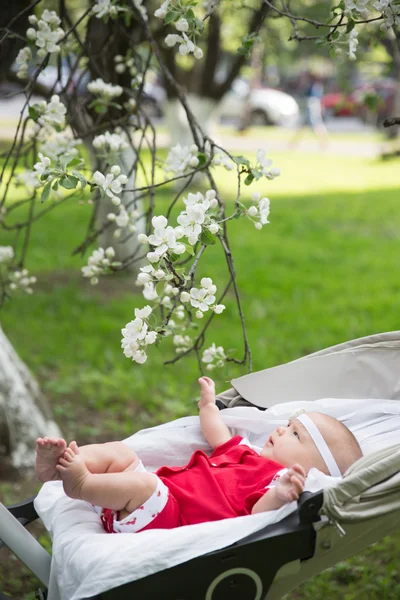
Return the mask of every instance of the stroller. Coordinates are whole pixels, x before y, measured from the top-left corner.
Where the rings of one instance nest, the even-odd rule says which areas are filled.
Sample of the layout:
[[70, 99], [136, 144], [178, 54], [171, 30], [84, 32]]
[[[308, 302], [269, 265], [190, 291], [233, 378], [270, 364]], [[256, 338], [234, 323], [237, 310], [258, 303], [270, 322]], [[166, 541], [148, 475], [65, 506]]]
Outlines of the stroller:
[[[293, 511], [280, 520], [239, 539], [234, 543], [174, 565], [117, 586], [111, 580], [95, 594], [72, 596], [88, 600], [115, 600], [131, 598], [182, 600], [245, 600], [275, 600], [313, 576], [400, 528], [400, 439], [398, 433], [400, 414], [400, 401], [400, 332], [390, 332], [362, 338], [331, 347], [286, 364], [250, 374], [232, 381], [232, 388], [216, 396], [219, 408], [231, 414], [241, 407], [255, 407], [266, 413], [284, 414], [285, 405], [292, 407], [293, 398], [309, 407], [323, 397], [326, 406], [346, 405], [356, 401], [373, 407], [368, 416], [371, 435], [380, 435], [381, 443], [370, 446], [370, 451], [330, 486], [315, 492], [303, 492]], [[38, 598], [56, 599], [56, 595], [46, 593], [54, 573], [50, 556], [23, 527], [38, 517], [32, 500], [7, 508], [0, 503], [0, 540], [42, 581], [44, 588], [38, 591]], [[8, 598], [0, 592], [0, 600]]]

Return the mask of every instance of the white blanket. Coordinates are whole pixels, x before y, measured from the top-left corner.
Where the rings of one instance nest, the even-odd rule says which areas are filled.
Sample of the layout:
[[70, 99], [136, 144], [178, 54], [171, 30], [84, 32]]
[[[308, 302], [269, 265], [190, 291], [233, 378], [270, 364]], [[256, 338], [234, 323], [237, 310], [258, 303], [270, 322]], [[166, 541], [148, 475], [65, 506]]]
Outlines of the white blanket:
[[[42, 487], [35, 501], [36, 510], [53, 538], [53, 556], [48, 600], [77, 600], [93, 596], [107, 590], [230, 545], [264, 527], [282, 519], [297, 508], [294, 502], [274, 511], [215, 522], [182, 527], [172, 530], [151, 530], [136, 534], [106, 534], [91, 507], [83, 501], [72, 500], [65, 496], [60, 482], [48, 482]], [[248, 438], [252, 444], [262, 446], [265, 440], [277, 426], [282, 425], [299, 409], [324, 412], [341, 419], [354, 432], [365, 454], [398, 443], [398, 432], [400, 428], [400, 402], [394, 401], [326, 399], [312, 402], [295, 402], [278, 405], [263, 413], [254, 408], [235, 408], [222, 411], [223, 419], [234, 433]], [[187, 417], [166, 424], [139, 432], [124, 441], [137, 451], [148, 470], [155, 470], [164, 464], [171, 465], [185, 464], [196, 448], [209, 452], [210, 448], [202, 437], [198, 417]], [[306, 489], [313, 492], [337, 481], [312, 469], [307, 479]]]

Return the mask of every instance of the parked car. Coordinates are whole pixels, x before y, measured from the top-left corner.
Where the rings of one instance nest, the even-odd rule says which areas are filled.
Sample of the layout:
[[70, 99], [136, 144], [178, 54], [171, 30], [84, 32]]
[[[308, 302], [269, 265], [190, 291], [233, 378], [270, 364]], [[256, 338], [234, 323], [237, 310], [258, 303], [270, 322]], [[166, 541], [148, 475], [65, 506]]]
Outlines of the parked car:
[[290, 126], [295, 124], [299, 117], [299, 106], [296, 100], [288, 94], [280, 90], [267, 87], [261, 87], [253, 88], [250, 92], [248, 83], [241, 79], [236, 79], [233, 83], [231, 89], [221, 101], [218, 111], [219, 116], [222, 120], [234, 122], [238, 124], [242, 121], [244, 115], [248, 115], [248, 120], [250, 124], [257, 125], [281, 125]]
[[335, 92], [324, 95], [322, 99], [322, 106], [326, 116], [356, 116], [369, 123], [379, 125], [382, 121], [393, 113], [395, 101], [396, 83], [393, 79], [386, 79], [375, 82], [363, 84], [357, 87], [354, 91], [349, 94], [339, 92]]

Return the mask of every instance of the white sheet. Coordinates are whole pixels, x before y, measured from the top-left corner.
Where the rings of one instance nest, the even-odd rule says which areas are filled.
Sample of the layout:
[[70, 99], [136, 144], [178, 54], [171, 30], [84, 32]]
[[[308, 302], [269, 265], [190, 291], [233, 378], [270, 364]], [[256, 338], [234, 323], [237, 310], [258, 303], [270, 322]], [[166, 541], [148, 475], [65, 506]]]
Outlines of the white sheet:
[[[270, 524], [277, 522], [296, 509], [296, 503], [289, 504], [276, 511], [243, 517], [227, 520], [183, 527], [172, 530], [151, 530], [137, 534], [105, 534], [97, 516], [85, 502], [68, 499], [64, 494], [60, 482], [48, 482], [42, 487], [35, 501], [36, 510], [53, 538], [53, 557], [48, 600], [77, 600], [91, 596], [189, 560], [205, 553], [225, 547]], [[223, 419], [233, 432], [248, 438], [252, 444], [262, 446], [266, 437], [278, 426], [283, 424], [299, 409], [324, 412], [341, 419], [354, 432], [365, 454], [397, 443], [400, 426], [400, 401], [345, 400], [326, 399], [312, 402], [295, 402], [278, 405], [262, 413], [258, 409], [240, 407], [222, 411]], [[157, 427], [141, 431], [127, 439], [125, 443], [135, 449], [149, 470], [155, 470], [163, 464], [174, 465], [184, 464], [196, 448], [210, 451], [201, 434], [198, 417], [186, 417]], [[335, 478], [329, 478], [313, 468], [307, 479], [306, 489], [314, 491], [335, 483]]]

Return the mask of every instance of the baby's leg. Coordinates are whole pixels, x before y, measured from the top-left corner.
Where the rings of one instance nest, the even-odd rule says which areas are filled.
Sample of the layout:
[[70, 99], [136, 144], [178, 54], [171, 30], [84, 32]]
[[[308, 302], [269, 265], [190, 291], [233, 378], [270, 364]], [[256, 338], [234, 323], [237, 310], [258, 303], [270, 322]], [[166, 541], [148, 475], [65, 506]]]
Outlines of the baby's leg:
[[72, 442], [59, 460], [57, 468], [63, 481], [64, 491], [69, 497], [82, 499], [95, 505], [129, 513], [141, 506], [152, 495], [156, 488], [156, 479], [151, 473], [135, 472], [131, 470], [115, 473], [90, 473], [76, 444]]
[[[125, 444], [121, 442], [107, 442], [109, 443], [86, 445], [79, 448], [79, 454], [83, 459], [89, 472], [94, 474], [109, 473], [117, 473], [128, 470], [135, 470], [139, 462], [138, 455]], [[76, 447], [76, 442], [70, 442], [69, 447]]]

